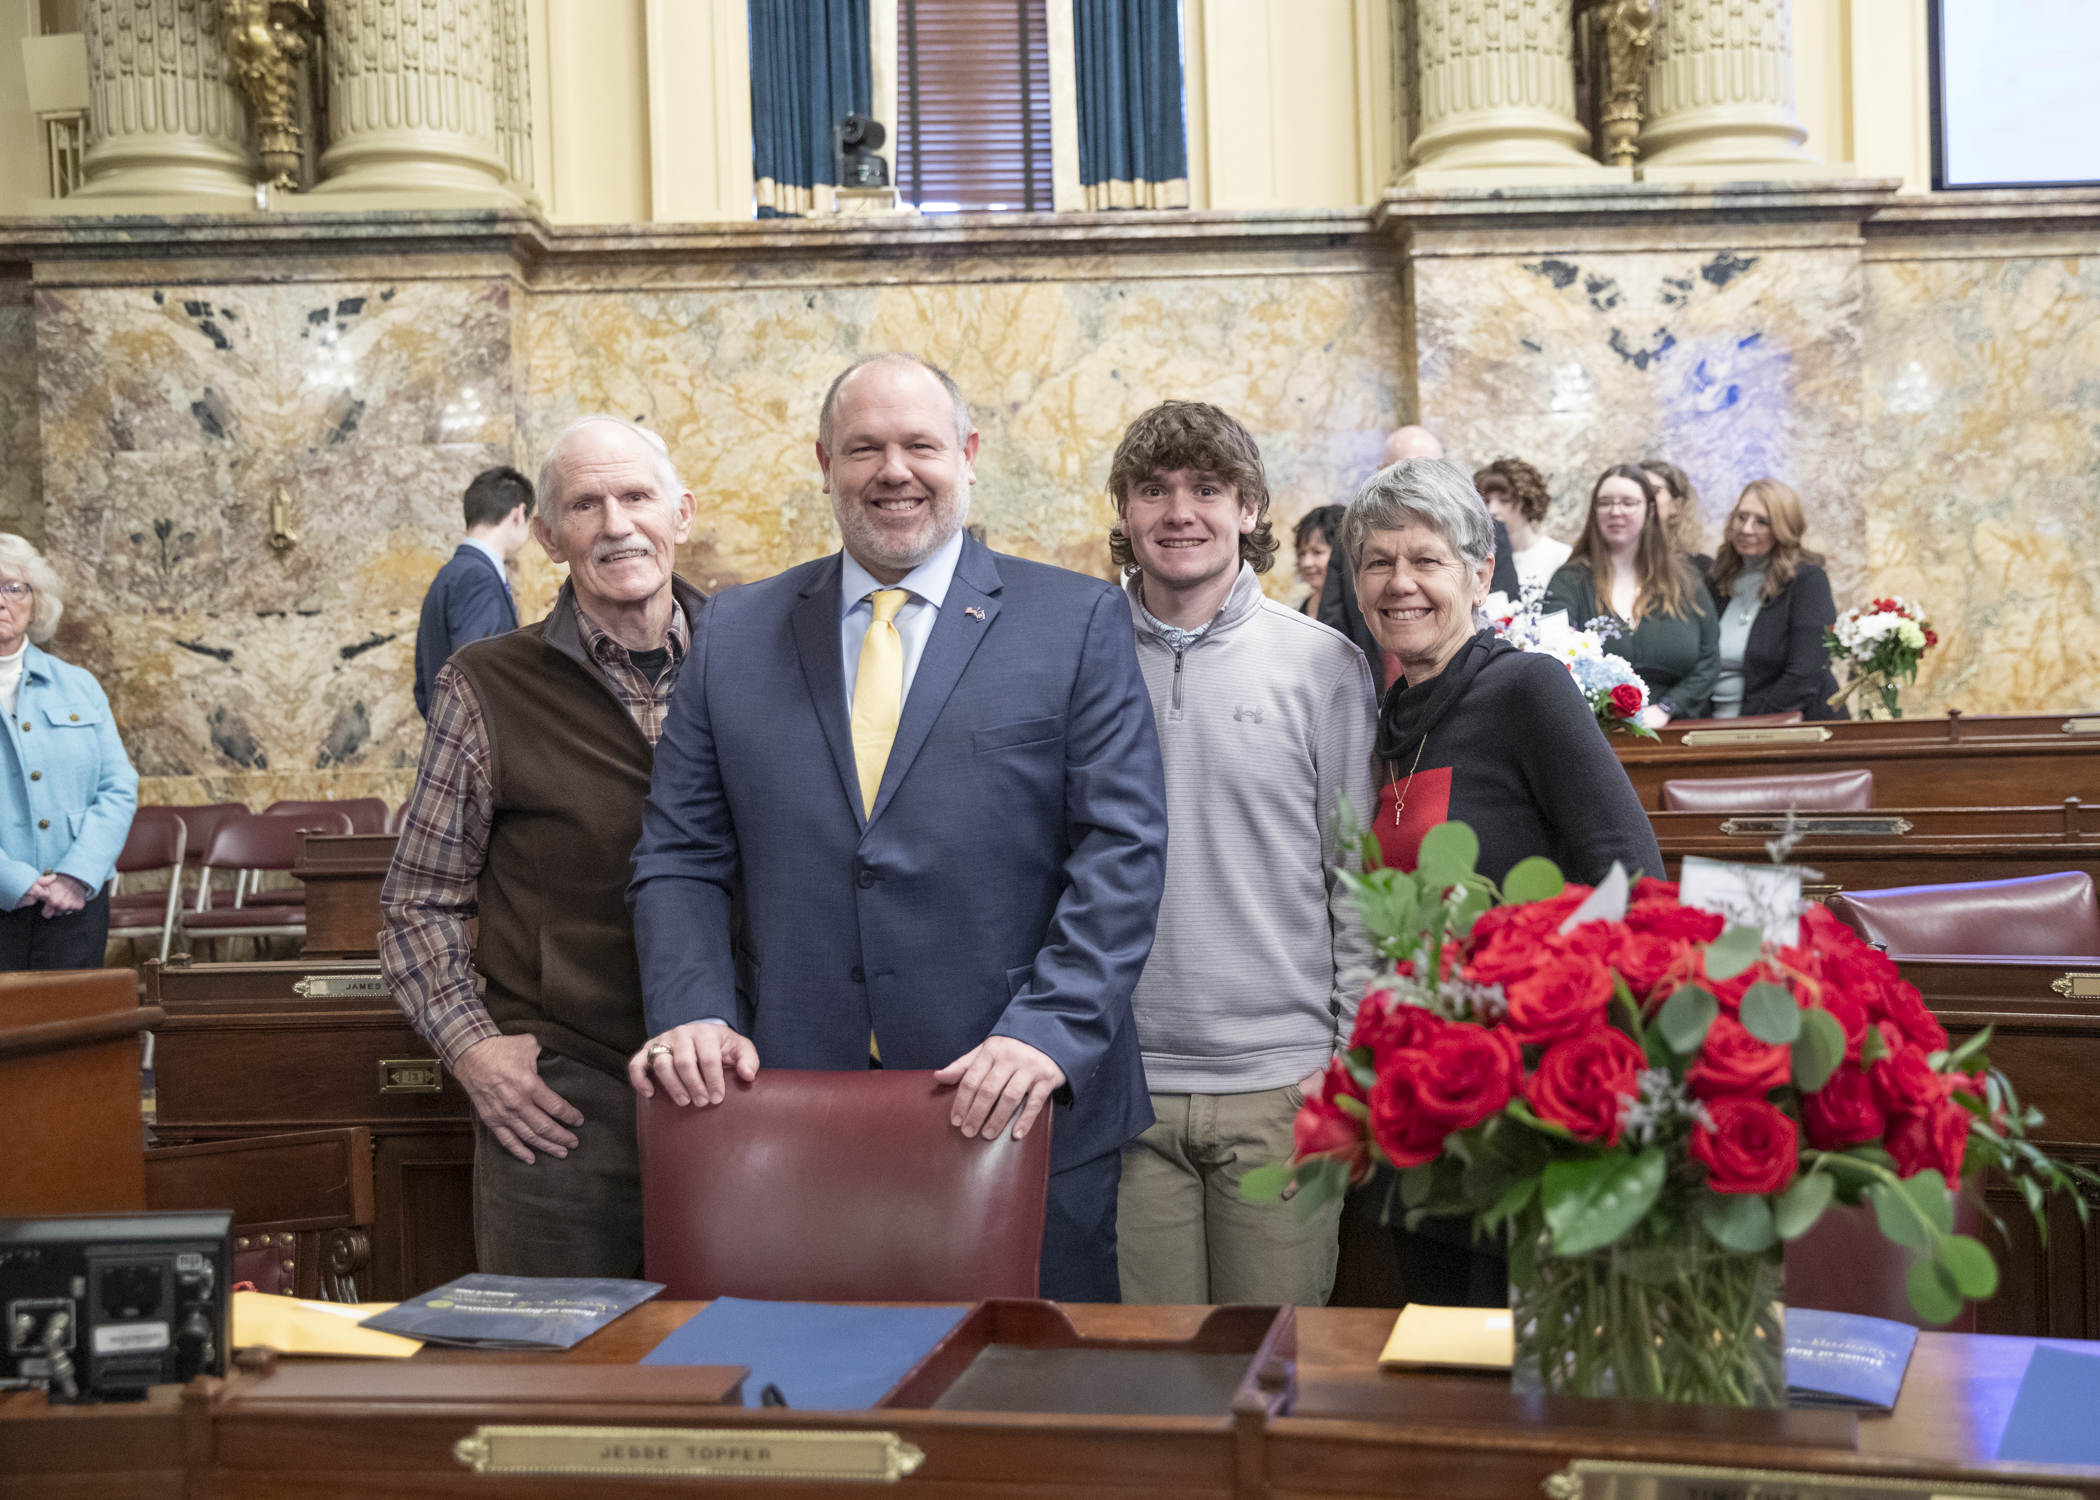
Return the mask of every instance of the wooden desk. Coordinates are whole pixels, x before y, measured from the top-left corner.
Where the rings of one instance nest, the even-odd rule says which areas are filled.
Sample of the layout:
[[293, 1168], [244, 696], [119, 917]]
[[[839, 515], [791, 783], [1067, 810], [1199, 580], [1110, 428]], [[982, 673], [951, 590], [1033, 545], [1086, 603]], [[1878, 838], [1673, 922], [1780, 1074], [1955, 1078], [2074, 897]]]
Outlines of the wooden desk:
[[0, 973], [0, 1217], [136, 1211], [145, 1208], [140, 1102], [141, 1035], [162, 1019], [159, 1010], [140, 1006], [130, 970]]
[[379, 894], [397, 842], [397, 834], [309, 835], [302, 837], [300, 852], [291, 872], [306, 886], [304, 954], [315, 957], [375, 957], [382, 921]]
[[[1613, 735], [1614, 746], [1644, 808], [1660, 811], [1664, 780], [1802, 774], [1864, 769], [1874, 772], [1876, 805], [1911, 807], [1963, 807], [1987, 801], [2008, 805], [2055, 804], [2068, 797], [2100, 802], [2100, 715], [1950, 715], [1938, 718], [1830, 722], [1763, 731], [1685, 730], [1666, 727], [1654, 742]], [[1715, 743], [1715, 735], [1757, 736], [1743, 744]]]
[[[2027, 876], [2082, 869], [2100, 880], [2100, 809], [2072, 800], [2052, 806], [1878, 806], [1868, 813], [1800, 813], [1798, 826], [1805, 831], [1789, 860], [1821, 870], [1824, 884], [1809, 894]], [[1767, 863], [1766, 842], [1777, 834], [1780, 814], [1651, 811], [1649, 816], [1672, 880], [1686, 855], [1749, 863]], [[1971, 787], [1970, 797], [1989, 788]]]
[[[1298, 1398], [1292, 1415], [1276, 1419], [1088, 1417], [926, 1411], [825, 1413], [680, 1405], [677, 1370], [611, 1371], [595, 1382], [589, 1366], [631, 1366], [702, 1304], [648, 1304], [565, 1354], [474, 1353], [427, 1348], [401, 1368], [443, 1366], [459, 1379], [380, 1424], [366, 1405], [257, 1408], [247, 1417], [214, 1381], [193, 1384], [185, 1400], [134, 1407], [47, 1408], [40, 1395], [0, 1396], [0, 1493], [242, 1500], [390, 1495], [508, 1497], [677, 1492], [746, 1497], [841, 1496], [853, 1487], [788, 1481], [592, 1481], [474, 1476], [450, 1460], [450, 1446], [482, 1422], [519, 1419], [517, 1403], [475, 1394], [475, 1368], [560, 1367], [573, 1373], [573, 1405], [530, 1408], [532, 1421], [754, 1429], [895, 1431], [927, 1456], [898, 1492], [957, 1497], [1282, 1497], [1392, 1496], [1540, 1500], [1542, 1482], [1579, 1458], [1808, 1472], [1843, 1478], [1917, 1478], [1942, 1492], [1977, 1483], [2047, 1486], [2100, 1500], [2100, 1469], [1998, 1464], [1993, 1455], [2035, 1340], [1924, 1333], [1894, 1415], [1857, 1419], [1833, 1413], [1743, 1413], [1586, 1400], [1519, 1401], [1503, 1376], [1393, 1374], [1375, 1367], [1394, 1315], [1373, 1310], [1313, 1309], [1299, 1312]], [[1081, 1333], [1120, 1338], [1184, 1338], [1194, 1331], [1206, 1308], [1070, 1307]]]

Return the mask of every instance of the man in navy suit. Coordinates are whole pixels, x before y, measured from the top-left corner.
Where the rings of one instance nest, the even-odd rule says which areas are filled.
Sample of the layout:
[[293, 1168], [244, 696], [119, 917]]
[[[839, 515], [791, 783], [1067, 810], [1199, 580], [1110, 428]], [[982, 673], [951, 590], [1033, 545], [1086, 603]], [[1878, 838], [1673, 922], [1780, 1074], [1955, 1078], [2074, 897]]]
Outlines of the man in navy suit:
[[414, 698], [419, 713], [427, 719], [431, 687], [439, 670], [458, 648], [479, 639], [517, 629], [519, 622], [507, 575], [529, 535], [534, 493], [529, 479], [512, 467], [500, 466], [481, 471], [468, 486], [463, 501], [466, 535], [453, 556], [437, 573], [422, 605], [416, 644]]
[[978, 440], [959, 392], [946, 374], [905, 355], [876, 355], [852, 365], [826, 394], [816, 452], [845, 542], [842, 552], [711, 599], [658, 748], [631, 889], [649, 1040], [628, 1064], [635, 1089], [701, 1108], [722, 1103], [727, 1071], [750, 1080], [764, 1061], [794, 1069], [866, 1069], [873, 1046], [887, 1067], [933, 1070], [955, 1089], [950, 1120], [966, 1136], [1023, 1135], [1055, 1100], [1052, 1168], [1041, 1293], [1061, 1300], [1118, 1301], [1115, 1213], [1122, 1147], [1153, 1121], [1129, 999], [1150, 950], [1164, 881], [1166, 818], [1160, 748], [1123, 595], [1101, 580], [991, 552], [963, 530]]

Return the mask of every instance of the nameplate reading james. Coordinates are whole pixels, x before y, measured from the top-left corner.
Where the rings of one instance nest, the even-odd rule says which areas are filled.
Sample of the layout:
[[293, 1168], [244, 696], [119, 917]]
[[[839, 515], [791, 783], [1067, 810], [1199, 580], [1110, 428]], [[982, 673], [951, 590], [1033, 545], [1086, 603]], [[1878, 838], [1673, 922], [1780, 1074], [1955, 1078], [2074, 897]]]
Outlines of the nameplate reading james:
[[917, 1470], [925, 1454], [893, 1433], [775, 1429], [706, 1430], [549, 1426], [483, 1426], [454, 1446], [455, 1459], [478, 1474], [546, 1474], [720, 1477], [811, 1479], [891, 1483]]
[[376, 974], [351, 975], [309, 975], [295, 982], [292, 987], [294, 994], [306, 998], [388, 998], [390, 993], [383, 976]]
[[1541, 1483], [1548, 1500], [2076, 1500], [2076, 1492], [2062, 1489], [1823, 1474], [1580, 1459]]
[[1680, 743], [1687, 747], [1805, 744], [1821, 743], [1832, 738], [1832, 732], [1822, 727], [1805, 725], [1780, 727], [1725, 730], [1692, 730], [1684, 732]]

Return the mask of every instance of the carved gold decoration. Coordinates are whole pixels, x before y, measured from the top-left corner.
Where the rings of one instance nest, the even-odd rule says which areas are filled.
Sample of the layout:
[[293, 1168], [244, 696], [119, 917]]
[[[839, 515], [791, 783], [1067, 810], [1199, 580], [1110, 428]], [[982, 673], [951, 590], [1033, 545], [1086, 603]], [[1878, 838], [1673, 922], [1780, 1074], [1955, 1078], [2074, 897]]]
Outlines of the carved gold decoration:
[[1641, 99], [1648, 55], [1657, 19], [1655, 0], [1610, 0], [1604, 12], [1608, 50], [1610, 89], [1602, 117], [1606, 163], [1616, 166], [1632, 166], [1640, 155], [1635, 140], [1642, 123]]
[[273, 497], [270, 508], [270, 546], [281, 554], [289, 551], [299, 540], [298, 534], [289, 529], [289, 495], [281, 487]]
[[1794, 834], [1817, 837], [1900, 837], [1912, 831], [1914, 824], [1899, 816], [1791, 814], [1784, 816], [1762, 815], [1735, 816], [1723, 821], [1720, 830], [1724, 836], [1768, 837], [1775, 834]]
[[260, 155], [268, 184], [282, 190], [297, 190], [302, 133], [296, 121], [295, 73], [308, 56], [309, 42], [301, 24], [315, 21], [311, 0], [223, 0], [224, 43], [229, 73], [249, 98]]
[[2050, 989], [2064, 998], [2085, 1000], [2100, 999], [2100, 973], [2084, 972], [2070, 972], [2051, 982]]
[[893, 1483], [921, 1467], [925, 1453], [893, 1432], [744, 1429], [707, 1430], [568, 1426], [483, 1426], [454, 1445], [455, 1460], [479, 1474], [583, 1474], [588, 1475], [789, 1478]]

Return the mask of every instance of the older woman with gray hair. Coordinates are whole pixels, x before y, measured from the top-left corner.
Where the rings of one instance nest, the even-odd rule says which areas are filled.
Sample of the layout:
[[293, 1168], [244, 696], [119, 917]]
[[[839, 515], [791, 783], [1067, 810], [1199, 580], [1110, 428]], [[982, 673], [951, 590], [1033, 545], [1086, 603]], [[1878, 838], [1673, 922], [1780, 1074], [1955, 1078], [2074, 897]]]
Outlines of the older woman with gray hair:
[[129, 831], [136, 805], [137, 778], [117, 733], [105, 695], [91, 674], [46, 654], [38, 644], [53, 636], [63, 610], [62, 582], [36, 549], [18, 535], [0, 533], [0, 706], [5, 708], [9, 758], [0, 780], [0, 970], [100, 968], [110, 926], [107, 886]]
[[1380, 709], [1374, 755], [1380, 789], [1375, 828], [1387, 864], [1412, 870], [1423, 833], [1447, 819], [1466, 822], [1480, 839], [1479, 871], [1498, 881], [1520, 860], [1538, 854], [1554, 860], [1570, 880], [1594, 884], [1618, 861], [1631, 874], [1663, 875], [1662, 859], [1651, 825], [1583, 695], [1559, 661], [1512, 647], [1489, 628], [1477, 608], [1487, 595], [1494, 564], [1493, 521], [1469, 477], [1447, 460], [1414, 459], [1392, 464], [1365, 481], [1342, 523], [1342, 536], [1367, 624], [1383, 648], [1397, 655], [1404, 675], [1387, 689]]

